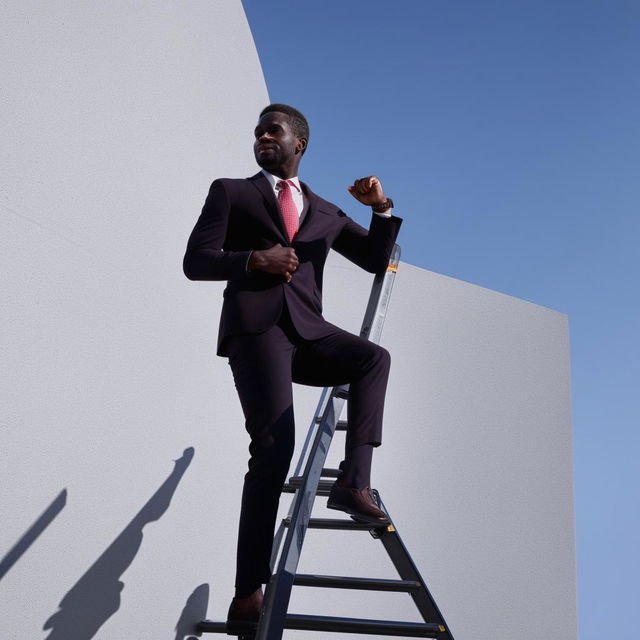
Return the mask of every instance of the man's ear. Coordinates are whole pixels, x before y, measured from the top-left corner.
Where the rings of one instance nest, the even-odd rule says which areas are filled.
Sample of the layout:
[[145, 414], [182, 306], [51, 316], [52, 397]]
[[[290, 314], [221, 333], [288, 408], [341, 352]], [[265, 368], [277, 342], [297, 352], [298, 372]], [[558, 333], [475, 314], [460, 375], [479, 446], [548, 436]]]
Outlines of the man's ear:
[[302, 154], [303, 153], [307, 146], [307, 139], [302, 137], [301, 138], [297, 138], [296, 150], [297, 152]]

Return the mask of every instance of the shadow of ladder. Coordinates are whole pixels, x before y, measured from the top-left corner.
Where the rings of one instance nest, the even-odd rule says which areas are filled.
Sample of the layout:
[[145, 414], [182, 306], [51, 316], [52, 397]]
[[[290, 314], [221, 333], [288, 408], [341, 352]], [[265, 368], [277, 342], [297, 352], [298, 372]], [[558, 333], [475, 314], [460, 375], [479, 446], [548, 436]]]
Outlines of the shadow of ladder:
[[[351, 519], [311, 518], [315, 496], [327, 496], [339, 470], [323, 468], [334, 432], [347, 430], [347, 423], [339, 419], [349, 395], [348, 385], [323, 390], [293, 475], [283, 487], [283, 492], [295, 494], [288, 515], [281, 523], [274, 539], [271, 562], [273, 572], [266, 589], [263, 609], [258, 623], [238, 623], [233, 625], [209, 620], [201, 621], [197, 627], [200, 633], [223, 633], [239, 636], [240, 640], [280, 640], [285, 629], [346, 633], [435, 638], [442, 640], [453, 640], [452, 634], [403, 542], [378, 492], [374, 490], [373, 494], [379, 506], [388, 515], [389, 523], [381, 526], [356, 522]], [[397, 580], [371, 578], [299, 574], [297, 568], [307, 528], [367, 532], [381, 542], [399, 575]], [[292, 614], [287, 612], [293, 585], [313, 587], [396, 592], [405, 592], [411, 596], [424, 622], [413, 622]], [[366, 310], [360, 335], [374, 342], [379, 342], [400, 257], [400, 247], [395, 244], [386, 272], [375, 276]]]

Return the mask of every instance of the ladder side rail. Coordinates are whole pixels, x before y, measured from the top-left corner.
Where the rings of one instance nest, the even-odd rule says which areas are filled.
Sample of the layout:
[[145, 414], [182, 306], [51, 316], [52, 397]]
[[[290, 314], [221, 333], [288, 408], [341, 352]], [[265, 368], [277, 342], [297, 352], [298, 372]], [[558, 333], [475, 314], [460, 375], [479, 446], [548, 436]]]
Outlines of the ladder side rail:
[[337, 422], [337, 414], [341, 411], [346, 400], [333, 396], [327, 406], [321, 422], [305, 468], [303, 483], [294, 496], [289, 524], [280, 555], [276, 572], [272, 576], [266, 590], [264, 608], [257, 631], [256, 640], [281, 640], [291, 593], [304, 538], [313, 506], [316, 489], [320, 479], [320, 475]]
[[[264, 609], [257, 631], [256, 640], [281, 640], [291, 593], [304, 538], [311, 514], [321, 473], [336, 426], [345, 401], [336, 396], [337, 391], [346, 387], [333, 388], [317, 430], [313, 445], [309, 454], [301, 486], [295, 494], [290, 511], [290, 523], [281, 551], [277, 570], [272, 576], [267, 588]], [[364, 317], [360, 336], [379, 340], [389, 302], [392, 287], [400, 256], [400, 247], [396, 244], [393, 248], [389, 264], [385, 272], [375, 276]], [[315, 417], [310, 429], [315, 429]]]
[[329, 394], [332, 388], [326, 387], [322, 390], [318, 404], [310, 425], [300, 454], [296, 466], [293, 476], [299, 476], [301, 469], [314, 433], [318, 424], [317, 418], [322, 416], [326, 405], [329, 400]]
[[275, 534], [270, 558], [270, 570], [273, 575], [277, 563], [279, 551], [286, 531], [286, 528], [283, 521], [281, 521]]
[[378, 276], [374, 281], [367, 308], [364, 317], [360, 333], [361, 337], [367, 338], [374, 343], [379, 344], [389, 304], [396, 272], [397, 272], [401, 253], [400, 246], [396, 244], [392, 251], [387, 269], [382, 276]]
[[[393, 526], [393, 531], [384, 530], [377, 534], [401, 579], [419, 582], [421, 588], [410, 593], [421, 615], [426, 622], [432, 622], [443, 626], [447, 630], [442, 632], [440, 637], [444, 640], [454, 640], [447, 624], [418, 569], [412, 559], [397, 530]], [[378, 494], [379, 507], [389, 514]]]
[[[340, 415], [335, 413], [335, 407], [333, 413], [327, 413], [332, 402], [334, 389], [326, 387], [323, 390], [313, 418], [310, 426], [308, 430], [305, 442], [297, 463], [295, 475], [298, 476], [305, 460], [307, 448], [312, 452], [316, 450], [315, 440], [317, 439], [324, 420], [332, 431], [332, 436], [335, 431]], [[272, 576], [276, 573], [275, 569], [277, 565], [280, 550], [285, 533], [288, 528], [282, 520], [275, 534], [270, 561], [270, 565]], [[286, 519], [291, 523], [297, 503], [295, 499], [291, 501]], [[320, 479], [319, 477], [315, 487], [308, 487], [316, 490]], [[313, 443], [309, 449], [309, 444], [312, 440], [314, 433]], [[297, 492], [305, 488], [302, 484]], [[335, 420], [330, 420], [335, 414]], [[267, 593], [267, 600], [270, 600]]]
[[[379, 343], [391, 295], [394, 280], [398, 267], [401, 254], [400, 246], [395, 244], [392, 250], [388, 266], [384, 274], [380, 274], [374, 278], [359, 335], [377, 344]], [[318, 418], [322, 416], [325, 405], [329, 400], [328, 394], [333, 390], [324, 387], [313, 418], [310, 425], [293, 475], [299, 476], [309, 444], [319, 422]]]
[[[365, 312], [359, 335], [375, 343], [379, 343], [390, 299], [394, 278], [398, 268], [401, 252], [400, 246], [395, 244], [392, 250], [388, 267], [384, 274], [377, 276], [374, 280]], [[331, 388], [324, 388], [322, 392], [313, 418], [309, 427], [293, 476], [299, 476], [309, 444], [318, 424], [318, 419], [322, 414]]]

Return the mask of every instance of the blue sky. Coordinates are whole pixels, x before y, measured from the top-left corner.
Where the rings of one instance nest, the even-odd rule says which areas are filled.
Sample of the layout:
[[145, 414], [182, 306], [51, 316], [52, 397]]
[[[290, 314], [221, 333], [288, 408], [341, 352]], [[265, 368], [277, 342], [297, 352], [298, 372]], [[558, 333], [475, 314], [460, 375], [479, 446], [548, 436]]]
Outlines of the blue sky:
[[319, 2], [288, 0], [243, 0], [259, 53], [271, 99], [297, 105], [311, 121], [311, 141], [300, 175], [318, 192], [367, 223], [368, 214], [353, 204], [345, 188], [356, 176], [378, 174], [405, 221], [400, 242], [407, 262], [568, 313], [571, 329], [580, 640], [593, 640], [613, 631], [618, 638], [636, 638], [640, 526], [638, 383], [640, 366], [637, 241], [640, 237], [640, 3], [635, 0], [326, 0]]

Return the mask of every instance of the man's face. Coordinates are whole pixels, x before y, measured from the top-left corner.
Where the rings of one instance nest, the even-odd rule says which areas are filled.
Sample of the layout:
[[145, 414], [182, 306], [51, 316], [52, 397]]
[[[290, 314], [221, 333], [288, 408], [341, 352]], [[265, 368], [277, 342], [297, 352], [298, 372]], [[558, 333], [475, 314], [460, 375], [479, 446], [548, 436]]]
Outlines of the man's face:
[[296, 168], [302, 153], [306, 145], [306, 139], [297, 137], [293, 132], [289, 118], [286, 114], [278, 112], [269, 112], [260, 118], [255, 130], [254, 154], [258, 165], [268, 171], [277, 175], [279, 170]]

